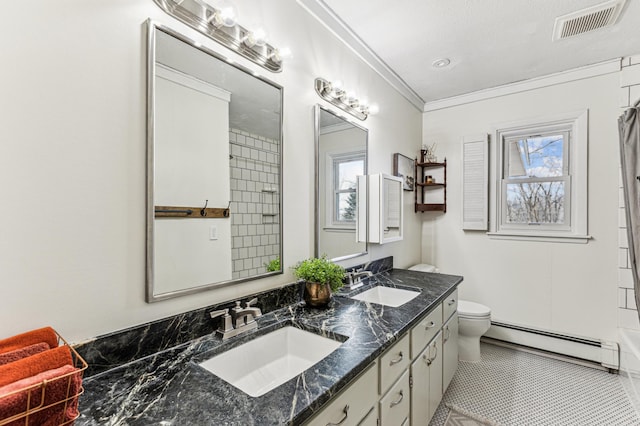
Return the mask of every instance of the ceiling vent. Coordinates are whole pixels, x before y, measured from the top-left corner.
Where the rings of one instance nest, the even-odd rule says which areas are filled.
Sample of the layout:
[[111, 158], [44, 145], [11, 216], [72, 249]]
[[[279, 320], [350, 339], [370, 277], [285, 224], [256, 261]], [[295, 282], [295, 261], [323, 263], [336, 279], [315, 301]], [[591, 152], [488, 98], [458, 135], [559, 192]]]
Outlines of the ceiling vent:
[[565, 15], [556, 18], [554, 27], [553, 40], [557, 40], [564, 39], [609, 26], [614, 25], [618, 19], [620, 15], [626, 0], [613, 0]]

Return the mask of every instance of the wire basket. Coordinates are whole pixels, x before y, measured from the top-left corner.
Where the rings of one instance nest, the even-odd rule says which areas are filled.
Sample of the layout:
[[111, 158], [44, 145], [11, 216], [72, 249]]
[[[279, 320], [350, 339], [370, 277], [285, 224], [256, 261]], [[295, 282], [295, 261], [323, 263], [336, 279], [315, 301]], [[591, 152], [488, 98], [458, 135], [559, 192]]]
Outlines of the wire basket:
[[56, 332], [59, 346], [65, 346], [69, 348], [73, 364], [73, 370], [50, 379], [45, 379], [38, 383], [0, 395], [0, 426], [10, 425], [8, 426], [65, 425], [72, 425], [79, 416], [78, 402], [79, 396], [83, 393], [82, 380], [83, 374], [87, 367], [87, 364], [74, 348], [70, 345]]

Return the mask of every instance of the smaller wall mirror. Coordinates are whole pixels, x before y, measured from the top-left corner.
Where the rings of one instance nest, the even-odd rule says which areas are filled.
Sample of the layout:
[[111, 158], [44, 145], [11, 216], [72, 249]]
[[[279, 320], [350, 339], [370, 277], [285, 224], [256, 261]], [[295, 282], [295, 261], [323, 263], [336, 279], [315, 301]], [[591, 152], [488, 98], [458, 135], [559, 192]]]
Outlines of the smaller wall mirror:
[[367, 172], [367, 151], [368, 133], [366, 129], [317, 105], [315, 112], [316, 150], [316, 208], [315, 213], [316, 235], [316, 256], [326, 255], [334, 261], [342, 260], [366, 254], [367, 250], [366, 235], [367, 204], [366, 199], [367, 191], [362, 186], [363, 179], [358, 180], [358, 176], [365, 176]]

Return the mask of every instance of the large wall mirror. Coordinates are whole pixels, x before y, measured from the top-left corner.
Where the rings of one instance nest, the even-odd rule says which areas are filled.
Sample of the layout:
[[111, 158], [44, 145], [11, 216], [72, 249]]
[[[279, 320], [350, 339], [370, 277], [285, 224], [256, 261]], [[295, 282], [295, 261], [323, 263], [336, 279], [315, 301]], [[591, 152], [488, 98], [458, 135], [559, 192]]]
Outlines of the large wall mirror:
[[361, 185], [366, 184], [366, 179], [357, 179], [367, 174], [367, 147], [368, 133], [366, 129], [316, 104], [315, 115], [316, 153], [316, 256], [326, 255], [333, 260], [342, 260], [366, 254], [367, 250], [366, 235], [367, 226], [366, 222], [367, 214], [366, 189]]
[[282, 126], [282, 88], [239, 67], [172, 30], [148, 21], [148, 118], [147, 217], [147, 301], [152, 302], [282, 272], [280, 259], [282, 254], [281, 180]]

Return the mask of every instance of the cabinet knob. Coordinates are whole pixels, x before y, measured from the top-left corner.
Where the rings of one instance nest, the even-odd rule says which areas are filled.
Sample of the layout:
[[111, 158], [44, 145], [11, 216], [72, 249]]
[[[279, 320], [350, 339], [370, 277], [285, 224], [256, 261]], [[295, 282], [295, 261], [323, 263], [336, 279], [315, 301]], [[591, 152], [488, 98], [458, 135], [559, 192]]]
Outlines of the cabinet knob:
[[433, 321], [429, 321], [431, 322], [427, 324], [425, 328], [426, 329], [430, 329], [436, 326], [435, 322]]

